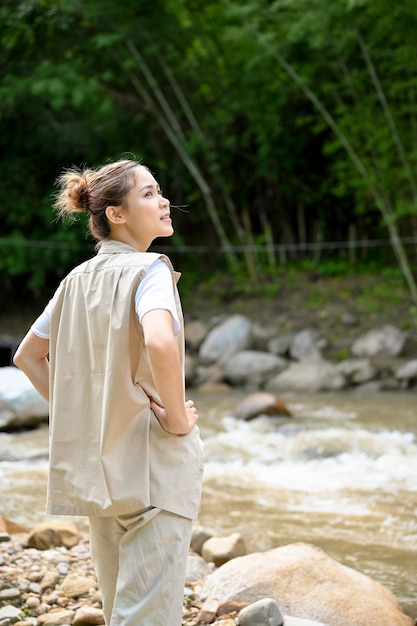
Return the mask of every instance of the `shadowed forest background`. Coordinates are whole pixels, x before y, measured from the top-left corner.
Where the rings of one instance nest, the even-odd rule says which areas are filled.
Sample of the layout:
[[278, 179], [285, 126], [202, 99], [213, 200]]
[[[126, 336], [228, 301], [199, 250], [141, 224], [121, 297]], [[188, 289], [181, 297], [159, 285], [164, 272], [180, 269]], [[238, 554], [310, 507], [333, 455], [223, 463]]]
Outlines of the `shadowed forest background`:
[[417, 6], [414, 0], [397, 3], [380, 0], [127, 0], [120, 4], [109, 0], [3, 0], [0, 9], [1, 62], [0, 105], [0, 184], [2, 192], [0, 244], [1, 295], [6, 308], [23, 299], [47, 299], [64, 273], [91, 254], [93, 243], [88, 237], [85, 220], [73, 225], [57, 223], [51, 208], [56, 178], [66, 166], [87, 164], [90, 168], [127, 155], [140, 159], [152, 169], [172, 205], [185, 205], [188, 212], [172, 209], [176, 233], [172, 239], [157, 242], [157, 249], [167, 252], [183, 273], [182, 293], [203, 285], [223, 284], [224, 298], [244, 292], [273, 295], [281, 289], [285, 278], [297, 272], [315, 276], [367, 275], [367, 292], [375, 294], [376, 282], [413, 319], [417, 317], [416, 259], [417, 225]]

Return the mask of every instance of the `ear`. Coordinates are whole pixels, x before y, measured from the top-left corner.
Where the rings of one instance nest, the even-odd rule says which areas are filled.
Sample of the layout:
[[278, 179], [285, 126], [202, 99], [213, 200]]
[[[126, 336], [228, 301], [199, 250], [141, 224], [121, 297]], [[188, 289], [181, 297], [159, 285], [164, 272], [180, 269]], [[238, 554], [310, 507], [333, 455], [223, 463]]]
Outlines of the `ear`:
[[109, 222], [113, 224], [121, 224], [125, 222], [124, 213], [121, 207], [119, 206], [110, 205], [106, 207], [105, 213]]

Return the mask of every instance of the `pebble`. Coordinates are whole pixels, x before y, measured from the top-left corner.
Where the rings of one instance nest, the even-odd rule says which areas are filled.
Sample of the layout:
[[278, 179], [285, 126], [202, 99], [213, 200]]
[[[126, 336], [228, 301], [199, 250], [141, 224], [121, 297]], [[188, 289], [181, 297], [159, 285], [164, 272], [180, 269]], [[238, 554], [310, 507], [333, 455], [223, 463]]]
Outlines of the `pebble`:
[[[82, 626], [86, 625], [97, 626], [104, 625], [100, 592], [90, 556], [88, 534], [81, 534], [78, 544], [70, 548], [59, 547], [42, 550], [28, 547], [26, 534], [18, 534], [10, 537], [8, 542], [1, 542], [0, 579], [0, 626]], [[195, 626], [202, 604], [191, 582], [186, 584], [188, 593], [184, 597], [183, 626]], [[205, 563], [204, 575], [212, 569]], [[226, 625], [224, 618], [220, 622], [221, 626]], [[194, 559], [200, 558], [194, 552]], [[217, 622], [212, 622], [212, 626], [216, 626]]]

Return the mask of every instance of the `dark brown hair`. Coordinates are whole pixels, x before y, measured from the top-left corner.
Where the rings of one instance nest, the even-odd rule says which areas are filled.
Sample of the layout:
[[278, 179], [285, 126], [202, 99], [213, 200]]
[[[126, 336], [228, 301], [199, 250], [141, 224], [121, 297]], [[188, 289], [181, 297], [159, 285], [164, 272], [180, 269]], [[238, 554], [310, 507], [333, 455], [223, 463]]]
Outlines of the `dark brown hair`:
[[76, 217], [76, 214], [85, 211], [89, 212], [89, 229], [93, 237], [99, 242], [110, 237], [110, 228], [105, 211], [108, 205], [123, 206], [125, 196], [130, 192], [134, 185], [137, 168], [144, 167], [141, 163], [126, 158], [95, 169], [73, 167], [64, 171], [62, 175], [57, 179], [56, 184], [60, 189], [56, 196], [54, 205], [57, 210], [59, 217]]

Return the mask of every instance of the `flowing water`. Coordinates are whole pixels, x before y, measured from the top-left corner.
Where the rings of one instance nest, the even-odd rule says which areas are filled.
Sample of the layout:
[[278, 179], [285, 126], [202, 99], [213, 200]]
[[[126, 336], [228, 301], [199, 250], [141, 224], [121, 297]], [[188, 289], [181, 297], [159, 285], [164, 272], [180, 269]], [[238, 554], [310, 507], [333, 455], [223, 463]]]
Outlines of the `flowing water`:
[[[241, 531], [251, 550], [261, 550], [300, 541], [319, 545], [333, 558], [376, 579], [393, 591], [408, 614], [417, 617], [417, 393], [409, 393], [362, 396], [351, 394], [282, 395], [293, 414], [291, 418], [258, 418], [249, 422], [240, 422], [231, 417], [233, 408], [245, 394], [241, 391], [214, 395], [190, 392], [199, 409], [201, 430], [206, 454], [205, 481], [199, 522], [221, 534]], [[47, 428], [14, 434], [0, 433], [0, 514], [28, 527], [49, 518], [44, 514], [45, 489], [47, 466]], [[75, 520], [82, 527], [87, 525], [82, 517]]]

